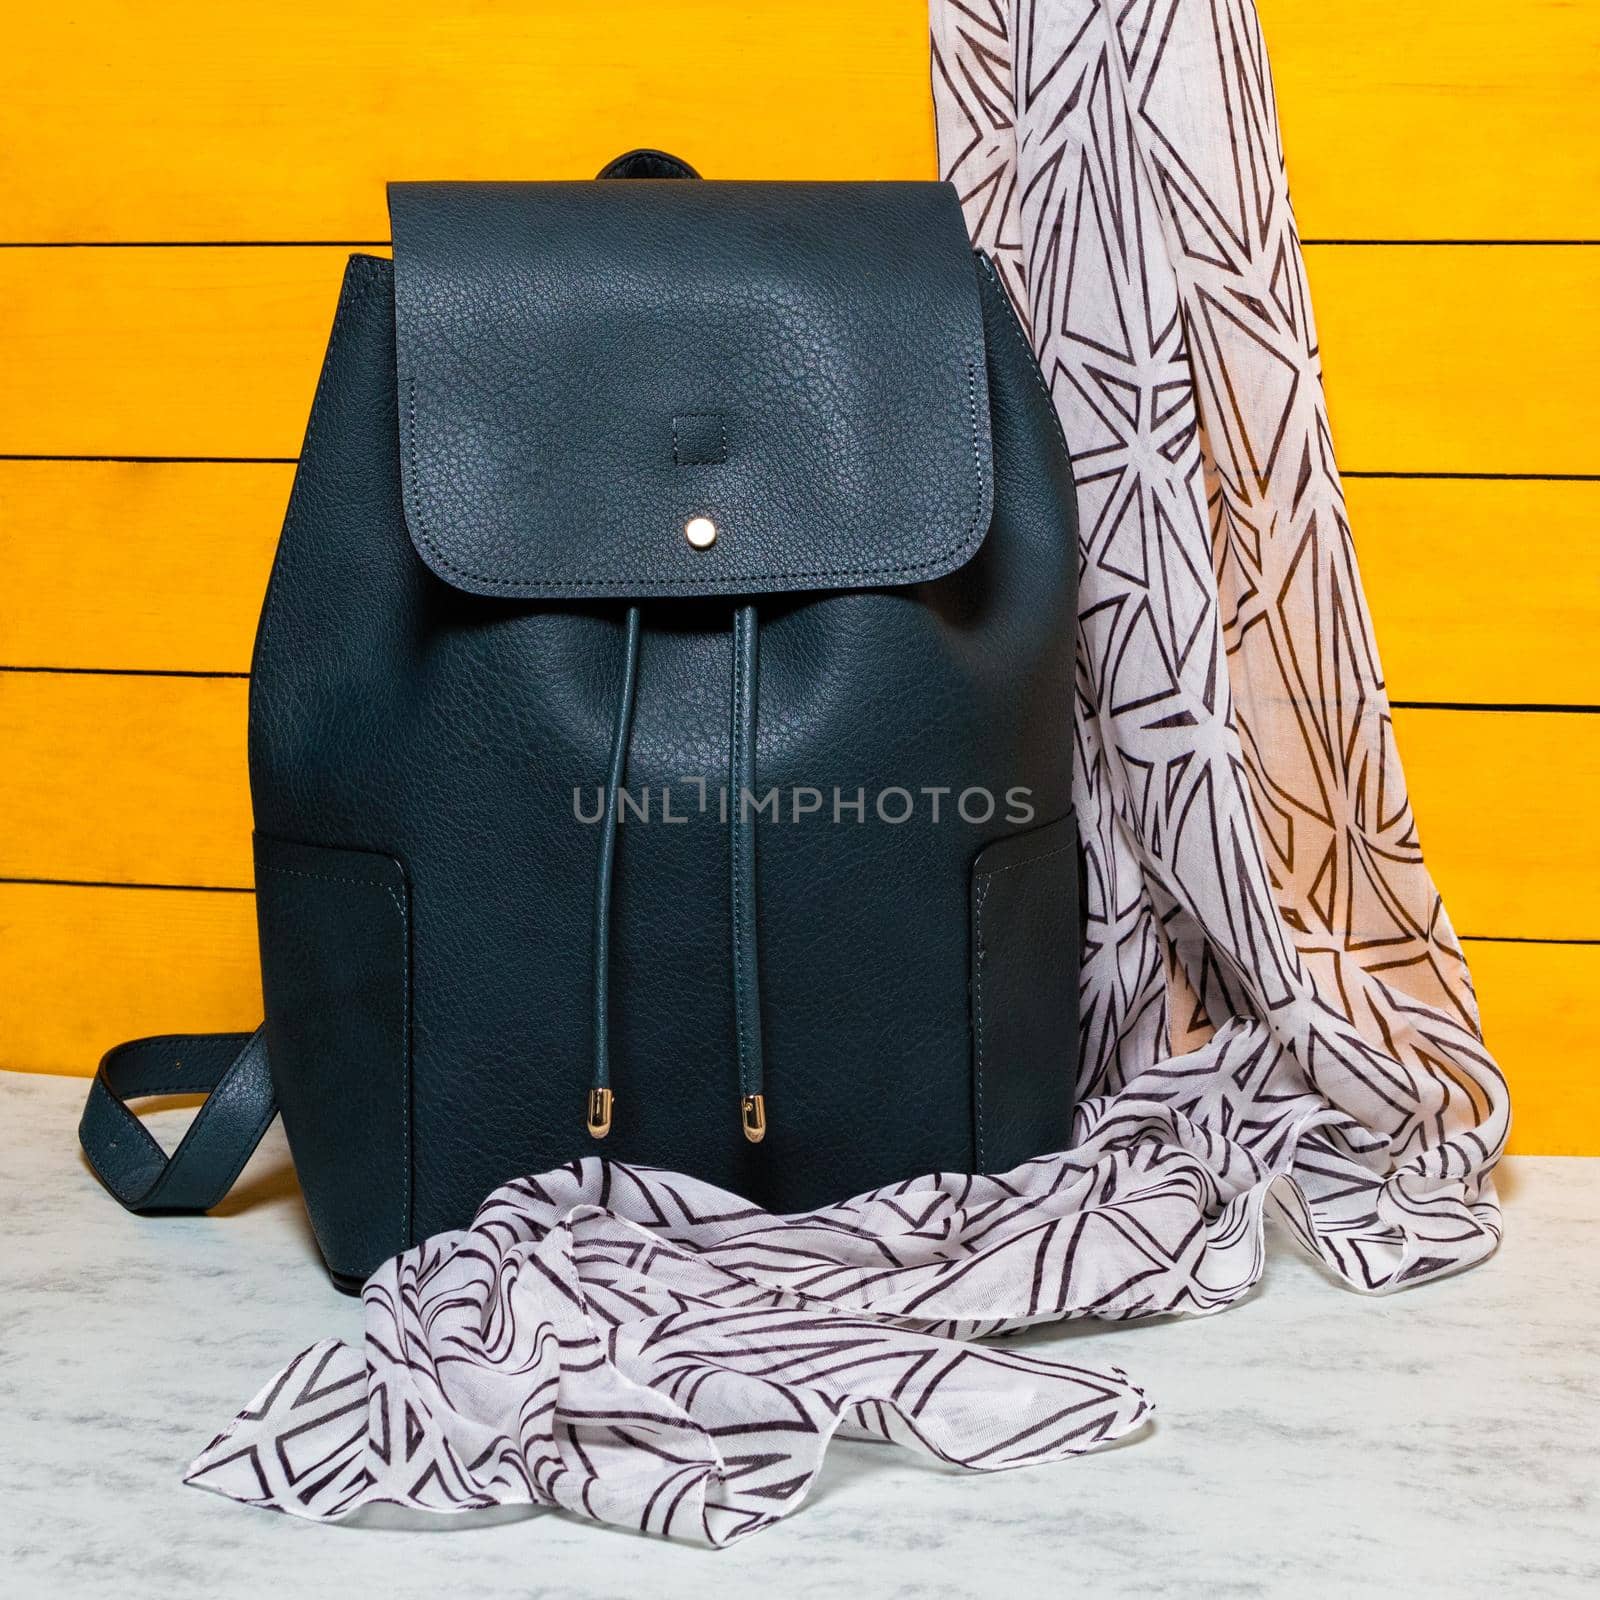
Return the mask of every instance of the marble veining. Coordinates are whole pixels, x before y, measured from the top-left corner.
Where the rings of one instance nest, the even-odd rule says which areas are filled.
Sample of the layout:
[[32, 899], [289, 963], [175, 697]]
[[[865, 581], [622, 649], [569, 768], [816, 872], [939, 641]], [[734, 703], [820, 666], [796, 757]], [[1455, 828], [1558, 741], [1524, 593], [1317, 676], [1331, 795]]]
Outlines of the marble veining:
[[[1593, 1264], [1600, 1219], [1600, 1160], [1514, 1158], [1502, 1170], [1508, 1239], [1480, 1269], [1386, 1299], [1341, 1289], [1279, 1233], [1263, 1283], [1242, 1305], [1209, 1320], [1037, 1330], [1023, 1344], [1126, 1367], [1157, 1401], [1155, 1423], [1122, 1446], [1070, 1463], [984, 1477], [949, 1473], [883, 1447], [839, 1441], [810, 1503], [778, 1526], [723, 1553], [668, 1545], [537, 1511], [437, 1520], [369, 1512], [353, 1526], [321, 1527], [256, 1512], [182, 1486], [179, 1474], [198, 1448], [290, 1354], [321, 1337], [359, 1337], [360, 1310], [322, 1278], [280, 1134], [270, 1135], [227, 1204], [209, 1218], [136, 1220], [104, 1197], [75, 1149], [80, 1081], [0, 1073], [0, 1118], [9, 1151], [0, 1196], [10, 1228], [0, 1259], [0, 1562], [8, 1592], [26, 1596], [337, 1596], [374, 1588], [387, 1595], [704, 1597], [778, 1583], [788, 1596], [1145, 1595], [1587, 1595], [1600, 1589], [1600, 1286]], [[158, 1114], [166, 1138], [185, 1113]]]

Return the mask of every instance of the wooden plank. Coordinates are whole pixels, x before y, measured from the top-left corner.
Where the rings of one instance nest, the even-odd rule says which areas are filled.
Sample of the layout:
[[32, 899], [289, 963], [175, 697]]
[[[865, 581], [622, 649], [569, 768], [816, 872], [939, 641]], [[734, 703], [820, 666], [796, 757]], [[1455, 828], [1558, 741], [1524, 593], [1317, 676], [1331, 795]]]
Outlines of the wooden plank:
[[[584, 177], [628, 144], [666, 144], [721, 177], [930, 176], [934, 168], [924, 0], [815, 0], [808, 6], [731, 6], [724, 0], [611, 0], [605, 7], [508, 0], [452, 11], [416, 0], [362, 0], [332, 8], [297, 0], [245, 11], [180, 0], [153, 9], [84, 0], [19, 13], [0, 61], [0, 140], [8, 198], [8, 237], [35, 240], [386, 238], [381, 186], [387, 177]], [[1510, 19], [1499, 0], [1326, 0], [1260, 0], [1298, 215], [1307, 237], [1600, 238], [1600, 11], [1590, 5], [1524, 0]]]
[[[261, 1016], [253, 896], [0, 884], [0, 1068], [88, 1075], [107, 1045], [142, 1033], [249, 1029]], [[1600, 1072], [1596, 1071], [1594, 996], [1600, 992], [1600, 947], [1473, 942], [1467, 948], [1489, 1043], [1512, 1085], [1514, 1104], [1513, 1150], [1533, 1154], [1600, 1154]]]
[[253, 895], [102, 889], [0, 883], [0, 1068], [88, 1075], [108, 1046], [128, 1038], [168, 1032], [229, 1031], [254, 1028], [261, 1016]]
[[456, 8], [417, 0], [282, 0], [268, 8], [218, 6], [190, 0], [132, 9], [109, 0], [82, 0], [14, 16], [0, 63], [0, 151], [6, 152], [7, 238], [30, 240], [386, 239], [383, 186], [387, 179], [589, 178], [612, 156], [640, 144], [669, 148], [714, 177], [817, 178], [930, 177], [935, 169], [925, 0], [810, 0], [804, 5], [733, 5], [724, 0], [609, 0], [603, 5], [556, 0], [494, 0]]
[[[245, 754], [246, 684], [237, 680], [0, 673], [0, 743], [12, 756], [0, 773], [0, 876], [244, 886], [251, 884]], [[1564, 939], [1600, 936], [1600, 834], [1591, 823], [1600, 806], [1600, 716], [1404, 710], [1395, 712], [1396, 731], [1426, 854], [1458, 930], [1470, 934]]]
[[1600, 1155], [1600, 1054], [1596, 1040], [1596, 996], [1600, 994], [1600, 946], [1470, 942], [1465, 948], [1479, 1000], [1485, 1039], [1511, 1085], [1513, 1113], [1510, 1149], [1519, 1154]]
[[1600, 237], [1600, 7], [1563, 0], [1460, 0], [1447, 5], [1428, 0], [1258, 0], [1276, 90], [1294, 205], [1302, 232], [1308, 238], [1426, 238], [1531, 239]]
[[[0, 462], [0, 664], [184, 671], [247, 671], [261, 598], [293, 471], [290, 466], [28, 462]], [[1353, 479], [1346, 485], [1355, 538], [1391, 694], [1399, 700], [1600, 704], [1600, 653], [1590, 647], [1600, 598], [1600, 483]]]
[[[347, 251], [339, 249], [0, 250], [0, 304], [7, 306], [11, 366], [0, 394], [0, 454], [293, 456], [297, 453]], [[1600, 296], [1600, 249], [1388, 247], [1312, 249], [1310, 256], [1340, 460], [1350, 471], [1600, 473], [1600, 431], [1590, 426], [1590, 373], [1600, 367], [1600, 321], [1584, 313]]]
[[292, 477], [292, 466], [33, 462], [0, 463], [0, 664], [156, 671], [248, 671], [255, 627]]
[[1480, 703], [1600, 704], [1600, 652], [1593, 647], [1600, 614], [1600, 482], [1349, 479], [1345, 486], [1355, 543], [1389, 691], [1394, 699]]
[[6, 306], [7, 383], [0, 387], [0, 454], [239, 457], [296, 457], [348, 254], [344, 248], [293, 249], [233, 248], [226, 249], [0, 250], [0, 303]]
[[0, 746], [8, 755], [0, 770], [0, 877], [247, 887], [252, 883], [245, 735], [247, 685], [241, 680], [20, 673], [0, 672]]
[[1600, 471], [1600, 431], [1593, 427], [1592, 374], [1600, 360], [1600, 321], [1586, 311], [1600, 299], [1600, 248], [1344, 247], [1308, 247], [1306, 255], [1338, 459], [1346, 471], [1521, 474], [1594, 474]]
[[1464, 934], [1567, 939], [1600, 937], [1600, 833], [1592, 821], [1600, 808], [1600, 715], [1400, 710], [1393, 714], [1399, 753], [1408, 781], [1423, 850], [1457, 930]]

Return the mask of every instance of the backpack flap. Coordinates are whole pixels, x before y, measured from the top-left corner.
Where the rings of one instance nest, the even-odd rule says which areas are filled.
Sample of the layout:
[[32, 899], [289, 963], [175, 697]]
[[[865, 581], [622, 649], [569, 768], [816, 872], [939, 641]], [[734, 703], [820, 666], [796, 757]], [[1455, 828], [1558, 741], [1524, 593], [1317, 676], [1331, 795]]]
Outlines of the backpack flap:
[[423, 562], [446, 583], [472, 594], [577, 599], [736, 594], [904, 585], [939, 577], [968, 562], [988, 531], [992, 494], [987, 383], [977, 273], [955, 193], [947, 184], [679, 183], [392, 184], [400, 460], [409, 533]]

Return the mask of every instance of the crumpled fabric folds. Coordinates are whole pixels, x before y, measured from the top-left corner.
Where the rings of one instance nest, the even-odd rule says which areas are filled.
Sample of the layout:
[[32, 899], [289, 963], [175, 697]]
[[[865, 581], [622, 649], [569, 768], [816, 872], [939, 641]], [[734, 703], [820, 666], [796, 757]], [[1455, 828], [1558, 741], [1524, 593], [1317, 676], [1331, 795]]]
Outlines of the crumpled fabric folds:
[[[800, 1219], [774, 1219], [728, 1193], [673, 1174], [594, 1161], [502, 1187], [466, 1231], [437, 1237], [386, 1264], [364, 1290], [365, 1350], [330, 1341], [312, 1347], [281, 1372], [191, 1468], [188, 1482], [313, 1518], [336, 1519], [375, 1500], [446, 1512], [514, 1503], [549, 1505], [631, 1528], [725, 1544], [783, 1516], [805, 1497], [835, 1431], [885, 1440], [971, 1470], [993, 1470], [1074, 1455], [1137, 1428], [1150, 1407], [1128, 1378], [951, 1337], [1061, 1312], [1073, 1278], [1074, 1235], [1092, 1227], [1096, 1173], [1037, 1162], [1006, 1179], [923, 1179]], [[1134, 1227], [1193, 1227], [1196, 1179], [1175, 1174], [1151, 1186], [1128, 1220]], [[1099, 1284], [1105, 1304], [1145, 1301], [1141, 1287]]]
[[444, 1512], [523, 1503], [720, 1546], [758, 1530], [802, 1503], [835, 1433], [871, 1437], [979, 1472], [1059, 1460], [1139, 1431], [1151, 1404], [1123, 1372], [1043, 1358], [993, 1335], [1053, 1320], [1215, 1313], [1259, 1280], [1269, 1211], [1335, 1275], [1361, 1292], [1384, 1292], [1469, 1266], [1494, 1250], [1501, 1224], [1491, 1177], [1510, 1119], [1505, 1082], [1483, 1045], [1467, 965], [1421, 854], [1351, 542], [1259, 24], [1251, 0], [1174, 0], [1160, 7], [1087, 0], [933, 0], [934, 88], [943, 168], [1020, 308], [1075, 455], [1082, 573], [1076, 706], [1061, 708], [1061, 738], [1072, 739], [1089, 900], [1075, 1146], [998, 1176], [929, 1175], [806, 1215], [777, 1217], [687, 1177], [592, 1159], [503, 1186], [467, 1230], [431, 1239], [383, 1266], [364, 1290], [365, 1344], [318, 1343], [280, 1372], [192, 1465], [187, 1481], [250, 1503], [328, 1521], [381, 1501]]

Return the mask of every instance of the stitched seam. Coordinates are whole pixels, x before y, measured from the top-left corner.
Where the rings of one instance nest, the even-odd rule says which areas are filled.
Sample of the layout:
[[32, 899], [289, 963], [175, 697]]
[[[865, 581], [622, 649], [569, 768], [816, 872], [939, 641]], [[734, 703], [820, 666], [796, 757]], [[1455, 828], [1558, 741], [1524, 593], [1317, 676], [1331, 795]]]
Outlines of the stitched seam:
[[[613, 578], [595, 580], [576, 578], [544, 579], [525, 577], [506, 579], [493, 577], [456, 562], [443, 552], [428, 528], [421, 504], [421, 475], [417, 450], [417, 379], [408, 373], [408, 452], [411, 468], [410, 481], [403, 485], [406, 507], [417, 541], [442, 568], [492, 589], [532, 590], [551, 593], [582, 589], [615, 594], [619, 583], [634, 578], [660, 589], [708, 594], [704, 580], [663, 578], [651, 573], [632, 571]], [[773, 570], [734, 577], [735, 583], [752, 583], [778, 579], [848, 579], [897, 576], [906, 578], [938, 568], [948, 570], [951, 559], [973, 549], [982, 538], [974, 539], [983, 510], [985, 480], [976, 394], [976, 360], [967, 358], [968, 401], [975, 475], [974, 507], [970, 521], [956, 541], [933, 556], [919, 562], [798, 570]]]
[[1003, 305], [1002, 319], [1025, 356], [1025, 365], [1033, 382], [1045, 400], [1058, 442], [1070, 465], [1071, 452], [1066, 440], [1063, 426], [1037, 356], [1028, 340], [1015, 307], [992, 262], [986, 254], [978, 250], [977, 259], [996, 290]]
[[[983, 940], [983, 917], [984, 907], [994, 878], [1027, 867], [1032, 867], [1060, 855], [1077, 850], [1077, 840], [1006, 865], [979, 871], [974, 911], [974, 974], [973, 991], [975, 1046], [974, 1074], [976, 1105], [976, 1124], [975, 1152], [979, 1169], [984, 1171], [986, 1151], [984, 1110], [985, 1034], [984, 1009], [985, 948]], [[1045, 824], [1050, 829], [1057, 824]]]
[[411, 1085], [410, 1056], [410, 1038], [411, 1034], [409, 924], [405, 905], [391, 884], [371, 880], [312, 873], [264, 863], [260, 870], [277, 875], [333, 884], [374, 888], [386, 893], [399, 916], [402, 941], [401, 974], [402, 978], [401, 1057], [404, 1076], [401, 1100], [403, 1150], [401, 1200], [401, 1220], [402, 1248], [408, 1247], [411, 1241], [412, 1152], [410, 1118]]
[[314, 873], [283, 867], [269, 863], [263, 863], [260, 870], [278, 875], [334, 884], [369, 887], [382, 890], [389, 896], [404, 922], [405, 914], [402, 904], [392, 885], [383, 881]]
[[1076, 841], [1022, 859], [1004, 866], [981, 869], [979, 876], [987, 880], [1000, 875], [1034, 865], [1076, 849]]
[[[727, 440], [725, 419], [721, 413], [683, 413], [673, 419], [673, 442], [675, 465], [680, 467], [687, 466], [723, 464], [726, 460]], [[679, 440], [678, 421], [690, 419], [714, 419], [718, 421], [719, 429], [719, 447], [721, 454], [716, 460], [685, 461], [679, 458], [680, 445]]]

